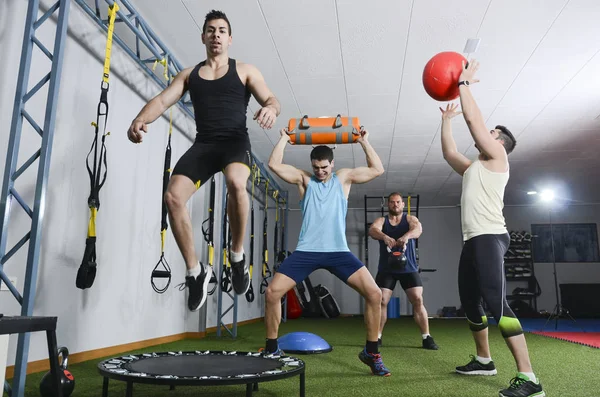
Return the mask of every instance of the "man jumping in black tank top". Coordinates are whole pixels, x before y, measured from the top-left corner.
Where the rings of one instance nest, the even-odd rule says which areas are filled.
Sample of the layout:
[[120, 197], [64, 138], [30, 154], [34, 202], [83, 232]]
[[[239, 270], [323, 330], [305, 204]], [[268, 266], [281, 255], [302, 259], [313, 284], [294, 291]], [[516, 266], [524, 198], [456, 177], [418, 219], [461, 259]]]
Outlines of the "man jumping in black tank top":
[[197, 133], [195, 142], [176, 164], [164, 199], [167, 205], [172, 230], [187, 267], [188, 306], [191, 311], [197, 311], [206, 301], [210, 273], [206, 266], [201, 266], [195, 253], [191, 222], [186, 206], [187, 201], [213, 174], [222, 171], [225, 176], [229, 198], [227, 211], [232, 232], [231, 260], [233, 289], [238, 294], [245, 294], [250, 285], [249, 272], [243, 249], [243, 241], [249, 209], [249, 202], [246, 186], [250, 171], [250, 143], [246, 126], [246, 110], [251, 93], [261, 106], [254, 116], [261, 128], [269, 129], [273, 126], [280, 111], [280, 104], [268, 87], [260, 71], [256, 67], [229, 59], [228, 49], [232, 42], [231, 27], [226, 15], [222, 12], [213, 10], [207, 14], [203, 28], [202, 41], [206, 48], [207, 59], [194, 67], [185, 69], [178, 74], [167, 88], [149, 102], [132, 122], [128, 132], [128, 139], [134, 143], [141, 143], [148, 124], [152, 123], [189, 90], [194, 109]]

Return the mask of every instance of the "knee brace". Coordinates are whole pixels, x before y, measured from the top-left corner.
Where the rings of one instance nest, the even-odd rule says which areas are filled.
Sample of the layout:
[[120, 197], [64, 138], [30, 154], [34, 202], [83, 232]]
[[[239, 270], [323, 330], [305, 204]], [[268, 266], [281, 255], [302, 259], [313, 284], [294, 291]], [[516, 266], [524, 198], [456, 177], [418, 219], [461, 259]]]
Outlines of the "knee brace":
[[478, 331], [482, 331], [487, 328], [488, 325], [486, 316], [481, 305], [469, 305], [465, 307], [465, 316], [467, 316], [467, 320], [469, 323], [469, 328], [473, 331], [477, 332]]
[[516, 317], [512, 317], [502, 316], [498, 322], [498, 326], [501, 332], [503, 337], [506, 338], [519, 335], [523, 333], [522, 327], [519, 321]]
[[488, 322], [487, 317], [484, 315], [480, 317], [480, 322], [478, 321], [473, 321], [468, 315], [467, 318], [471, 331], [478, 332], [483, 330], [487, 328], [488, 326]]

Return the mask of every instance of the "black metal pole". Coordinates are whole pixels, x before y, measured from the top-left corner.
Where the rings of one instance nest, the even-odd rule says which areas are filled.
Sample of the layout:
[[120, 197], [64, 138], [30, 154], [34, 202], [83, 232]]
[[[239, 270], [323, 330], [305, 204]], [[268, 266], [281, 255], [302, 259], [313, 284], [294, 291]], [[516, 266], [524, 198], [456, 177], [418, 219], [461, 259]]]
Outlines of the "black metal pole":
[[551, 241], [552, 256], [553, 262], [553, 267], [555, 286], [555, 291], [556, 305], [555, 309], [556, 313], [555, 320], [555, 331], [558, 327], [558, 320], [561, 314], [562, 310], [559, 300], [559, 294], [558, 290], [559, 288], [557, 276], [556, 262], [554, 241], [553, 228], [552, 218], [551, 214], [551, 210], [549, 210], [550, 235]]

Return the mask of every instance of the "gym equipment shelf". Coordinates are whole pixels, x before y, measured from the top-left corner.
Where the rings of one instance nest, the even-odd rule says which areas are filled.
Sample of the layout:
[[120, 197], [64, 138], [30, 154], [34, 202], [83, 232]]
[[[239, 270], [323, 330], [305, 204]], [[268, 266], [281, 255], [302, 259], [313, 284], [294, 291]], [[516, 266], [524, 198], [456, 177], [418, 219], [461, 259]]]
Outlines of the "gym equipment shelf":
[[526, 288], [519, 287], [525, 293], [515, 293], [515, 290], [507, 288], [507, 292], [506, 299], [514, 301], [527, 301], [534, 312], [538, 312], [537, 305], [537, 298], [539, 295], [539, 286], [535, 275], [534, 264], [532, 256], [532, 245], [530, 233], [510, 231], [511, 240], [509, 247], [504, 259], [505, 275], [507, 283], [511, 282], [515, 283], [520, 282], [526, 283]]

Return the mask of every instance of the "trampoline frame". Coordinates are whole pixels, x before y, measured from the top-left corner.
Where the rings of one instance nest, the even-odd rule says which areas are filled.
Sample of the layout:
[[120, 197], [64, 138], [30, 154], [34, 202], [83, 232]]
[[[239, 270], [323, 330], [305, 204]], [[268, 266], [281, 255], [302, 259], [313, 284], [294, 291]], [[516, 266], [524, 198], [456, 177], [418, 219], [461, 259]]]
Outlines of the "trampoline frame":
[[[111, 358], [98, 363], [97, 368], [103, 379], [102, 397], [108, 397], [108, 387], [110, 379], [126, 382], [126, 397], [133, 397], [133, 383], [168, 385], [172, 391], [177, 386], [220, 386], [246, 384], [246, 397], [252, 396], [252, 392], [258, 390], [258, 383], [280, 380], [299, 375], [299, 397], [305, 397], [305, 364], [302, 360], [288, 356], [267, 356], [263, 358], [283, 362], [283, 368], [274, 373], [268, 371], [251, 375], [239, 375], [228, 377], [158, 377], [154, 375], [140, 376], [138, 372], [126, 372], [125, 365], [137, 360], [150, 359], [154, 357], [198, 355], [202, 356], [211, 355], [229, 355], [262, 357], [261, 353], [253, 352], [221, 351], [183, 351], [178, 352], [158, 352], [144, 353]], [[106, 368], [106, 364], [114, 365], [116, 368]], [[298, 363], [291, 367], [289, 363]], [[121, 363], [113, 363], [119, 359]], [[168, 373], [162, 376], [170, 376]]]

